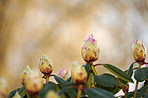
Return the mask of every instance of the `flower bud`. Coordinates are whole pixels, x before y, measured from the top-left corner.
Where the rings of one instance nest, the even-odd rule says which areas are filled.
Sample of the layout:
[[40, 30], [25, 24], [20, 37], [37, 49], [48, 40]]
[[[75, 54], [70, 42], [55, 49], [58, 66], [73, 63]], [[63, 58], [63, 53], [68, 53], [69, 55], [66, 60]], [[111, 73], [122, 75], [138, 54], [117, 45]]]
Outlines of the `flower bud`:
[[83, 44], [81, 52], [83, 59], [87, 62], [93, 62], [97, 60], [99, 56], [100, 51], [97, 47], [97, 42], [94, 38], [93, 40], [93, 35], [91, 35], [93, 34], [89, 35], [85, 38], [84, 45]]
[[22, 72], [21, 73], [21, 77], [20, 75], [22, 85], [24, 85], [26, 80], [27, 75], [30, 74], [31, 70], [28, 65], [27, 65], [25, 69], [24, 68]]
[[138, 62], [144, 63], [147, 55], [147, 51], [146, 47], [140, 40], [136, 40], [132, 47], [133, 52], [135, 61]]
[[17, 90], [15, 94], [12, 98], [22, 98], [18, 92]]
[[45, 55], [43, 54], [41, 59], [39, 61], [39, 65], [40, 71], [44, 74], [51, 74], [52, 72], [52, 68], [53, 64], [51, 60]]
[[61, 97], [57, 95], [55, 91], [49, 90], [51, 91], [48, 91], [45, 98], [59, 98]]
[[61, 69], [58, 74], [59, 76], [65, 80], [69, 77], [70, 77], [70, 71], [69, 71], [65, 69]]
[[33, 70], [28, 76], [26, 80], [26, 84], [25, 87], [27, 91], [31, 94], [36, 94], [41, 91], [41, 90], [43, 86], [43, 81], [39, 72], [35, 70]]
[[2, 77], [0, 77], [0, 98], [7, 98], [8, 86], [6, 80]]
[[82, 84], [86, 83], [87, 77], [87, 73], [85, 69], [84, 70], [84, 66], [83, 68], [77, 61], [74, 61], [72, 64], [71, 70], [71, 74], [72, 80], [75, 84]]

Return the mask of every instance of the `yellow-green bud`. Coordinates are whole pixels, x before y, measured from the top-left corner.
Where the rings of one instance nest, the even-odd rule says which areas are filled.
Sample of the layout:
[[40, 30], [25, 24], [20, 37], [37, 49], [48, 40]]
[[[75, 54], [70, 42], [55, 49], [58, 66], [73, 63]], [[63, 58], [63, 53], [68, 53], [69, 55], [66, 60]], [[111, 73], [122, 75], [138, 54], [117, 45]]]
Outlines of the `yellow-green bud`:
[[56, 92], [51, 90], [52, 91], [48, 91], [45, 98], [59, 98], [61, 97], [57, 95]]
[[85, 68], [81, 66], [83, 65], [81, 65], [76, 61], [75, 60], [72, 64], [71, 70], [71, 74], [72, 80], [75, 84], [82, 84], [86, 83], [87, 79], [87, 73], [85, 69], [83, 69]]
[[22, 98], [18, 92], [17, 90], [15, 94], [12, 98]]
[[8, 86], [6, 80], [2, 77], [0, 77], [0, 98], [7, 98]]
[[100, 51], [97, 47], [97, 42], [94, 38], [93, 40], [93, 35], [91, 34], [92, 35], [88, 35], [85, 39], [84, 44], [82, 48], [81, 52], [83, 59], [87, 62], [93, 62], [97, 60], [99, 56]]
[[45, 55], [43, 54], [41, 59], [39, 61], [39, 65], [40, 71], [44, 74], [51, 74], [52, 72], [52, 68], [53, 64], [51, 60]]
[[147, 55], [147, 49], [145, 45], [139, 40], [136, 40], [132, 47], [133, 52], [135, 61], [140, 63], [144, 63]]
[[21, 73], [21, 77], [20, 75], [22, 85], [24, 85], [26, 80], [27, 75], [30, 74], [31, 70], [28, 65], [27, 65], [25, 69], [24, 68], [22, 72]]
[[32, 70], [32, 71], [28, 76], [26, 80], [26, 84], [25, 87], [27, 91], [31, 94], [36, 94], [41, 91], [41, 90], [43, 86], [43, 81], [40, 74], [37, 70]]

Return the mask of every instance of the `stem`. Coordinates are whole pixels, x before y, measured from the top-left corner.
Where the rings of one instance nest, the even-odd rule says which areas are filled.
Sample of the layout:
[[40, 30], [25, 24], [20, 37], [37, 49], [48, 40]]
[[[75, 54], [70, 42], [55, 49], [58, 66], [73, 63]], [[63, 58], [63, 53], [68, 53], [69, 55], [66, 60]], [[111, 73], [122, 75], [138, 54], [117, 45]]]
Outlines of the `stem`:
[[138, 81], [136, 81], [135, 92], [134, 93], [134, 97], [132, 98], [135, 98], [137, 93], [138, 83]]
[[127, 98], [127, 92], [124, 97], [125, 98]]
[[77, 98], [80, 98], [83, 87], [83, 85], [79, 85], [78, 89]]
[[99, 66], [104, 64], [95, 64], [94, 67]]
[[93, 64], [94, 63], [90, 63], [90, 66], [95, 76], [97, 76], [98, 75], [96, 70]]
[[[135, 98], [137, 93], [138, 85], [138, 83], [140, 82], [136, 81], [135, 92], [134, 93], [134, 97], [132, 98]], [[142, 68], [141, 67], [141, 64], [140, 63], [138, 69]]]
[[49, 77], [50, 76], [46, 75], [46, 83], [50, 82], [49, 81]]

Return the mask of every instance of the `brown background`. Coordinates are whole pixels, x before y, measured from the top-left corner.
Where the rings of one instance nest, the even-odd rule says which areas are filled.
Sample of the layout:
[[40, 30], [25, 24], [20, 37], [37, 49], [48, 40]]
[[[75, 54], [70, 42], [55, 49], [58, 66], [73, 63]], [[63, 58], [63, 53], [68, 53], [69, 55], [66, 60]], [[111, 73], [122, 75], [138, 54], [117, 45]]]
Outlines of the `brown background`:
[[[148, 36], [147, 32], [148, 26], [148, 0], [0, 0], [0, 76], [4, 77], [8, 82], [9, 87], [9, 91], [21, 87], [20, 78], [20, 73], [25, 66], [28, 65], [32, 68], [38, 68], [38, 61], [44, 52], [54, 63], [54, 69], [53, 73], [57, 74], [60, 69], [63, 68], [70, 70], [71, 65], [72, 61], [77, 60], [81, 64], [85, 63], [81, 56], [81, 48], [83, 44], [85, 37], [89, 34], [93, 34], [98, 42], [98, 46], [101, 51], [99, 60], [94, 63], [110, 63], [124, 70], [134, 61], [131, 48], [133, 42], [137, 39], [142, 40], [148, 47]], [[108, 71], [101, 66], [97, 68], [98, 73], [101, 74]]]

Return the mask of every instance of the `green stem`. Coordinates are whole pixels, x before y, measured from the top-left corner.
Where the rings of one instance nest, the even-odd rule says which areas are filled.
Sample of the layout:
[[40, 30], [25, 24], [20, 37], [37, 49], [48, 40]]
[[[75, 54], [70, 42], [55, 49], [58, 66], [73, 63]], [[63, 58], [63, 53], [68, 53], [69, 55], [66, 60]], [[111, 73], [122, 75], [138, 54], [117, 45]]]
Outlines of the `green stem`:
[[50, 82], [49, 81], [49, 76], [47, 74], [46, 79], [46, 83]]
[[124, 98], [128, 98], [127, 97], [128, 92], [125, 92], [125, 94]]
[[96, 70], [93, 64], [94, 63], [90, 63], [90, 66], [95, 76], [97, 76], [98, 75]]
[[[140, 82], [136, 81], [135, 92], [134, 93], [134, 97], [132, 98], [135, 98], [137, 93], [138, 85], [138, 83]], [[140, 63], [138, 69], [142, 68], [141, 67], [141, 64]]]
[[83, 85], [79, 85], [78, 89], [77, 98], [80, 98], [83, 87]]

